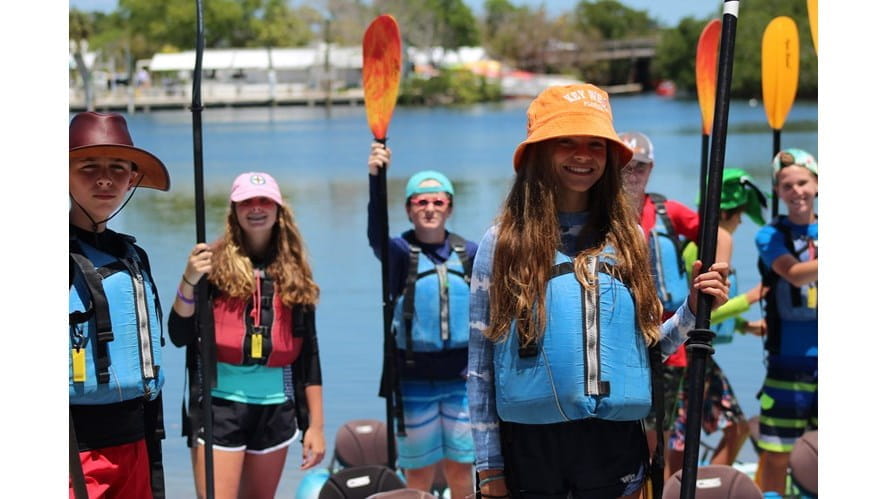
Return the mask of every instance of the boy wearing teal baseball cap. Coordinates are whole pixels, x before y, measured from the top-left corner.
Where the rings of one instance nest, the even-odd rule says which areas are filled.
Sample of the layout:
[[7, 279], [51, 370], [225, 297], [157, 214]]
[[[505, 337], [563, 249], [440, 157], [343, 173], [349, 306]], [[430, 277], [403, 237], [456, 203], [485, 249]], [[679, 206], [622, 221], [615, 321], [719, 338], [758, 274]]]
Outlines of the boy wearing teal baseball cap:
[[755, 240], [760, 258], [759, 263], [763, 283], [766, 288], [764, 313], [766, 326], [767, 373], [759, 397], [761, 407], [759, 448], [761, 449], [757, 480], [762, 491], [784, 492], [789, 457], [795, 443], [805, 431], [818, 428], [818, 216], [816, 210], [816, 199], [818, 195], [818, 165], [813, 155], [803, 149], [789, 148], [779, 152], [772, 160], [773, 185], [780, 201], [787, 207], [787, 214], [777, 216], [758, 231]]
[[433, 484], [436, 466], [441, 461], [451, 497], [465, 497], [473, 493], [473, 476], [474, 449], [469, 420], [466, 381], [469, 330], [468, 313], [470, 275], [477, 245], [447, 230], [446, 222], [452, 213], [455, 191], [451, 181], [440, 172], [429, 170], [417, 172], [407, 181], [404, 193], [405, 212], [413, 227], [395, 238], [383, 233], [382, 224], [375, 214], [384, 207], [379, 170], [390, 165], [391, 150], [378, 143], [373, 143], [368, 161], [370, 193], [368, 212], [368, 238], [377, 258], [381, 258], [383, 245], [388, 244], [388, 276], [391, 299], [395, 304], [392, 326], [397, 346], [397, 367], [406, 435], [398, 437], [398, 466], [405, 470], [408, 487], [428, 491]]

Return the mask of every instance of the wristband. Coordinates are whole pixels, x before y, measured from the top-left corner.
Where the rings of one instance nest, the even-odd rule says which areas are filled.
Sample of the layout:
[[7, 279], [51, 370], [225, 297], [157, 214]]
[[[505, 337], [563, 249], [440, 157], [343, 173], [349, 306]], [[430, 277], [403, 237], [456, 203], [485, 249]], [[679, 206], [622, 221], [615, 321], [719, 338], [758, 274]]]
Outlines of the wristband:
[[177, 297], [183, 302], [187, 304], [192, 305], [196, 302], [194, 301], [196, 300], [185, 297], [179, 289], [177, 289]]
[[480, 480], [477, 487], [481, 487], [485, 485], [494, 481], [504, 479], [506, 475], [502, 474], [497, 474], [499, 475], [492, 475], [487, 477]]
[[196, 284], [190, 282], [186, 277], [184, 273], [182, 275], [182, 279], [184, 282], [192, 287], [196, 287]]

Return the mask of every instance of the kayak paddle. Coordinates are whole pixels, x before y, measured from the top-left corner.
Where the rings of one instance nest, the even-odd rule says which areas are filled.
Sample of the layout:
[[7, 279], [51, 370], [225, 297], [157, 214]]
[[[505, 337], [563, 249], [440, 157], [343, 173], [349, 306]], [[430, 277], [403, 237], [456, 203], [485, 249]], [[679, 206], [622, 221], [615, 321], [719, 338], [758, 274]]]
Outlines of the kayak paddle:
[[[799, 37], [796, 23], [791, 17], [780, 16], [771, 20], [764, 31], [762, 43], [762, 97], [769, 125], [773, 130], [773, 148], [770, 160], [781, 150], [780, 133], [795, 98], [798, 84], [799, 66]], [[772, 191], [773, 200], [772, 209], [772, 218], [777, 217], [779, 205], [775, 186]]]
[[[712, 139], [705, 194], [702, 198], [700, 240], [700, 257], [703, 269], [709, 269], [714, 262], [717, 239], [719, 204], [721, 194], [735, 41], [740, 0], [726, 0], [723, 5], [722, 27], [720, 41]], [[695, 329], [690, 331], [685, 347], [690, 357], [687, 374], [689, 382], [688, 393], [686, 441], [680, 495], [681, 499], [691, 499], [695, 498], [702, 417], [704, 382], [707, 361], [713, 352], [711, 344], [714, 333], [710, 328], [710, 319], [712, 304], [712, 296], [700, 293], [697, 302]]]
[[[214, 325], [207, 278], [203, 275], [195, 287], [197, 336], [198, 350], [194, 351], [190, 344], [186, 350], [186, 363], [194, 367], [194, 372], [198, 374], [199, 384], [189, 379], [189, 416], [192, 430], [196, 436], [197, 429], [203, 427], [205, 482], [205, 492], [208, 499], [214, 499], [213, 437], [213, 418], [211, 400], [211, 391], [216, 382], [215, 358]], [[191, 104], [193, 137], [196, 236], [197, 243], [206, 242], [202, 140], [202, 101], [201, 96], [202, 62], [204, 43], [203, 8], [201, 0], [196, 0], [197, 33]], [[195, 414], [198, 407], [202, 409], [203, 420], [200, 427]], [[194, 401], [200, 401], [199, 406]]]
[[[363, 38], [363, 61], [362, 74], [365, 109], [370, 130], [376, 142], [386, 145], [387, 131], [396, 103], [400, 81], [402, 48], [399, 28], [395, 19], [390, 15], [384, 14], [377, 17], [368, 27]], [[398, 393], [395, 358], [395, 344], [391, 331], [394, 303], [390, 294], [388, 241], [389, 229], [387, 207], [387, 164], [378, 170], [381, 201], [378, 206], [382, 237], [381, 258], [381, 268], [383, 303], [383, 339], [384, 357], [380, 396], [384, 396], [386, 400], [387, 445], [388, 467], [395, 470], [396, 452], [394, 442], [395, 397]], [[403, 433], [403, 418], [399, 418], [399, 433]]]
[[818, 55], [818, 0], [807, 0], [808, 16], [814, 50]]
[[701, 212], [701, 201], [705, 196], [706, 179], [708, 164], [709, 143], [714, 115], [715, 87], [717, 78], [717, 63], [718, 49], [721, 33], [721, 22], [718, 18], [709, 22], [703, 29], [698, 40], [696, 54], [696, 65], [695, 69], [697, 94], [702, 120], [702, 145], [700, 169], [699, 209]]

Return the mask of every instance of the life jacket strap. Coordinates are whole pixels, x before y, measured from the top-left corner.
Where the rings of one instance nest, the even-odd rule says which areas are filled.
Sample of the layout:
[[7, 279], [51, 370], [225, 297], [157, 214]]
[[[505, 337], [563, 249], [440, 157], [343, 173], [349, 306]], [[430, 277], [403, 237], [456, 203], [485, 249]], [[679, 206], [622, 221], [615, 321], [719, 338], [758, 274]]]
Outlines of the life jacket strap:
[[108, 301], [102, 285], [102, 277], [93, 264], [83, 253], [82, 249], [76, 239], [70, 239], [69, 244], [69, 258], [80, 271], [86, 283], [92, 305], [91, 311], [70, 313], [69, 320], [73, 327], [88, 320], [94, 315], [96, 323], [96, 350], [94, 359], [97, 371], [97, 380], [99, 384], [106, 384], [110, 382], [110, 375], [109, 370], [111, 362], [108, 352], [108, 343], [114, 339]]
[[681, 257], [682, 251], [682, 246], [677, 233], [668, 214], [665, 203], [667, 198], [661, 194], [657, 193], [648, 193], [654, 204], [656, 212], [666, 230], [666, 236], [673, 242], [676, 252], [679, 275], [683, 276], [687, 273]]

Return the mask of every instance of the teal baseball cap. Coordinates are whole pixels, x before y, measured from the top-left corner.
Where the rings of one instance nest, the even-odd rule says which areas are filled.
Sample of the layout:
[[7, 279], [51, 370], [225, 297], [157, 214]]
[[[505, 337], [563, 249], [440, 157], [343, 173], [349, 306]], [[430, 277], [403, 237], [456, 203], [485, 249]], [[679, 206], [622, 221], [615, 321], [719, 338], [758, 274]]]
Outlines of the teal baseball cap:
[[[446, 176], [439, 172], [432, 170], [423, 170], [411, 176], [406, 185], [405, 190], [405, 197], [408, 201], [411, 196], [424, 193], [443, 192], [450, 194], [450, 196], [454, 196], [454, 189], [452, 184]], [[431, 186], [424, 186], [420, 187], [420, 184], [427, 180], [433, 180], [439, 183], [439, 185]]]
[[804, 150], [796, 148], [789, 148], [780, 151], [774, 158], [772, 162], [773, 176], [774, 184], [776, 181], [776, 176], [782, 168], [793, 166], [800, 166], [806, 168], [818, 178], [818, 165], [814, 156], [808, 152]]

